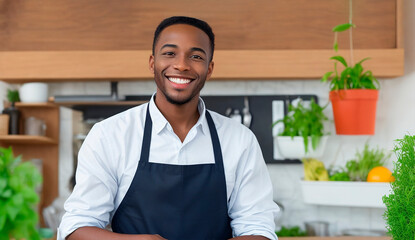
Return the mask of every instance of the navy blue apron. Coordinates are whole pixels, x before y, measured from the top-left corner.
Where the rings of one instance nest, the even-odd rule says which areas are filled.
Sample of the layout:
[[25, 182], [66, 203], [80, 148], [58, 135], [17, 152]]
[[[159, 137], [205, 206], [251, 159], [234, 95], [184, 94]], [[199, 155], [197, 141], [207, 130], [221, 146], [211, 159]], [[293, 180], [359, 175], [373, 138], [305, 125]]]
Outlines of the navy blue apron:
[[201, 240], [205, 239], [214, 240], [223, 240], [232, 238], [232, 231], [228, 214], [226, 185], [221, 148], [216, 129], [210, 114], [206, 110], [206, 116], [211, 136], [215, 160], [215, 164], [183, 165], [177, 165], [154, 163], [149, 162], [149, 153], [151, 140], [152, 122], [148, 108], [147, 111], [140, 160], [133, 180], [123, 200], [117, 210], [112, 220], [112, 228], [114, 232], [129, 234], [157, 234], [169, 240]]

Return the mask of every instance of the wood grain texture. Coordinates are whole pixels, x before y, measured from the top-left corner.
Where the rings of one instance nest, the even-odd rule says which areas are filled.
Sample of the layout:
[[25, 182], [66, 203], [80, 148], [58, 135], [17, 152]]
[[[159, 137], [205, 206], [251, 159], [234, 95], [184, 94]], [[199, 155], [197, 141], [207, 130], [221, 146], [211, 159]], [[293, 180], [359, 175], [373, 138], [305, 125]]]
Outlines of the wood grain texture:
[[[115, 79], [124, 80], [150, 80], [154, 77], [148, 69], [148, 62], [150, 51], [67, 51], [63, 52], [57, 51], [55, 52], [0, 52], [0, 79], [13, 83], [37, 80], [48, 82], [65, 80], [69, 81]], [[218, 80], [229, 79], [254, 79], [320, 78], [324, 73], [333, 69], [333, 63], [329, 58], [335, 54], [333, 50], [221, 50], [216, 52], [214, 57], [215, 67], [213, 71], [212, 79]], [[403, 74], [403, 49], [369, 49], [367, 50], [355, 50], [355, 61], [368, 57], [372, 58], [364, 63], [364, 68], [372, 70], [376, 77], [395, 77]], [[348, 50], [340, 50], [338, 54], [348, 57]]]
[[396, 18], [396, 27], [397, 25], [396, 34], [397, 39], [396, 42], [396, 47], [399, 48], [403, 48], [404, 46], [403, 23], [403, 0], [396, 0], [397, 15]]
[[28, 144], [43, 145], [50, 145], [57, 144], [59, 143], [49, 137], [39, 136], [19, 135], [1, 135], [0, 137], [0, 141], [9, 143], [10, 144], [17, 144], [24, 145]]
[[[216, 43], [217, 49], [242, 49], [246, 50], [259, 49], [331, 49], [334, 34], [330, 31], [334, 26], [348, 21], [348, 0], [306, 0], [263, 0], [259, 1], [243, 0], [230, 0], [226, 1], [216, 0], [207, 1], [201, 0], [159, 0], [155, 1], [135, 0], [114, 1], [110, 0], [78, 0], [64, 1], [46, 0], [38, 1], [16, 0], [0, 0], [0, 51], [91, 50], [146, 50], [151, 49], [153, 34], [156, 27], [161, 20], [172, 15], [185, 15], [205, 19], [213, 28], [217, 39]], [[396, 38], [396, 0], [359, 0], [354, 2], [353, 8], [354, 22], [358, 27], [354, 30], [354, 47], [362, 49], [376, 49], [393, 48], [397, 47]], [[339, 44], [340, 48], [348, 48], [348, 34], [340, 34]]]

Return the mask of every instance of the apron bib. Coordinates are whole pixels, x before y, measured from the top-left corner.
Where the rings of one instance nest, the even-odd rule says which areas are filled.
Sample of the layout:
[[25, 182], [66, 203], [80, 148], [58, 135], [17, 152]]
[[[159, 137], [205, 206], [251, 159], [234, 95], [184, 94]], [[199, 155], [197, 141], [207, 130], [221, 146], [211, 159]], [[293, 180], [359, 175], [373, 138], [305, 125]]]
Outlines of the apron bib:
[[215, 160], [215, 164], [181, 165], [162, 164], [148, 162], [151, 139], [152, 123], [148, 107], [146, 117], [140, 160], [133, 180], [125, 196], [112, 219], [112, 228], [114, 232], [129, 234], [157, 234], [169, 240], [184, 240], [197, 239], [222, 240], [232, 238], [232, 231], [228, 214], [226, 185], [221, 148], [216, 129], [210, 114], [206, 110], [206, 116], [211, 136]]

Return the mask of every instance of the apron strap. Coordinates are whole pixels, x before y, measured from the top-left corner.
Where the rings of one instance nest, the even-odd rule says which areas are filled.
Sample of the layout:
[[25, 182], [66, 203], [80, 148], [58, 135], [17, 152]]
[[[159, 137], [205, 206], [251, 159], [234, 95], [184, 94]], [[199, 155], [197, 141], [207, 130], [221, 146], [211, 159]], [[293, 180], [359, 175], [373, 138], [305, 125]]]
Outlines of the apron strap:
[[145, 124], [144, 129], [144, 133], [143, 137], [142, 148], [140, 158], [139, 165], [145, 165], [147, 162], [148, 164], [149, 157], [150, 145], [151, 141], [152, 127], [152, 120], [150, 114], [149, 107], [150, 103], [148, 103], [148, 107], [147, 107]]
[[213, 147], [216, 166], [217, 167], [220, 169], [223, 169], [223, 160], [221, 148], [220, 143], [218, 136], [217, 131], [212, 118], [208, 110], [205, 110], [206, 116], [211, 136], [211, 139]]

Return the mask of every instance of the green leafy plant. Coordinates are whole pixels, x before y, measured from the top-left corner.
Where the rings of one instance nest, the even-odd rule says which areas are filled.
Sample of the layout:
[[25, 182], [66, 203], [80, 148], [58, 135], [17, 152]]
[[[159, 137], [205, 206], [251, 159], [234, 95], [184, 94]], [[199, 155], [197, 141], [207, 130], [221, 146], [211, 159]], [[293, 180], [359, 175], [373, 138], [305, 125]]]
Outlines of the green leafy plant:
[[[380, 85], [377, 79], [373, 75], [372, 71], [363, 71], [362, 63], [370, 58], [365, 58], [354, 65], [353, 48], [353, 44], [352, 29], [357, 26], [352, 23], [352, 0], [349, 0], [349, 23], [341, 24], [336, 26], [331, 30], [335, 33], [333, 48], [337, 53], [338, 49], [338, 44], [337, 37], [339, 32], [343, 32], [349, 29], [350, 49], [350, 58], [351, 64], [349, 65], [343, 57], [338, 55], [330, 58], [330, 59], [335, 61], [334, 64], [334, 71], [330, 71], [324, 74], [320, 81], [325, 82], [330, 81], [330, 86], [331, 90], [356, 89], [379, 89]], [[344, 68], [339, 74], [337, 66], [338, 62], [342, 64]]]
[[42, 182], [42, 178], [37, 168], [30, 162], [21, 162], [21, 156], [15, 157], [11, 148], [0, 148], [0, 240], [7, 240], [11, 238], [20, 239], [28, 239], [35, 240], [40, 238], [36, 228], [38, 221], [38, 215], [34, 208], [34, 204], [38, 203], [39, 199], [35, 189]]
[[302, 230], [301, 229], [299, 226], [289, 227], [282, 226], [280, 230], [278, 231], [276, 231], [277, 236], [280, 237], [292, 237], [303, 236], [307, 236], [306, 232]]
[[288, 113], [284, 118], [274, 122], [272, 127], [281, 122], [284, 124], [284, 128], [283, 132], [278, 135], [283, 136], [302, 136], [304, 140], [305, 151], [307, 152], [308, 148], [309, 141], [308, 137], [311, 137], [311, 144], [313, 149], [316, 149], [319, 143], [321, 138], [324, 134], [324, 121], [328, 120], [327, 116], [323, 113], [324, 107], [319, 106], [312, 98], [309, 108], [304, 107], [301, 101], [298, 102], [297, 106], [291, 105], [290, 103]]
[[384, 214], [384, 218], [386, 221], [388, 231], [394, 240], [401, 239], [415, 239], [415, 208], [414, 204], [415, 194], [415, 136], [405, 135], [402, 139], [398, 139], [394, 149], [394, 151], [397, 157], [397, 161], [394, 164], [393, 176], [395, 177], [395, 181], [391, 183], [391, 187], [392, 191], [390, 195], [382, 197], [386, 206], [386, 210]]
[[351, 181], [366, 181], [369, 171], [373, 168], [379, 166], [383, 166], [388, 158], [390, 157], [390, 154], [386, 154], [384, 150], [376, 148], [377, 149], [370, 149], [368, 144], [366, 143], [362, 152], [357, 151], [355, 156], [356, 156], [354, 160], [349, 160], [346, 164], [346, 169]]
[[330, 173], [329, 180], [332, 181], [350, 181], [349, 173], [348, 173], [346, 169], [343, 169]]
[[16, 102], [20, 101], [19, 93], [18, 90], [12, 90], [8, 89], [7, 92], [7, 98], [10, 103], [14, 104]]

